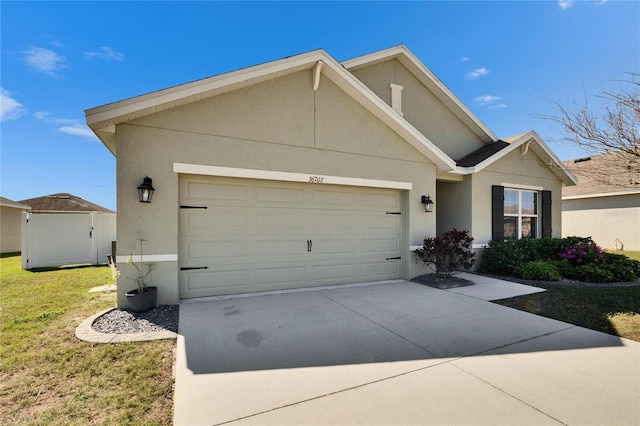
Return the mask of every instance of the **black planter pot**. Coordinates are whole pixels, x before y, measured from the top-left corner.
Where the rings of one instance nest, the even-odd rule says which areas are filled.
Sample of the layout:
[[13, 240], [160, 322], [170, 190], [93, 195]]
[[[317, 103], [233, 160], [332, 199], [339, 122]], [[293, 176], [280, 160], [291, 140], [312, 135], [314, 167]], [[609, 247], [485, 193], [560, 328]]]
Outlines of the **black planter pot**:
[[133, 290], [126, 293], [127, 300], [132, 310], [139, 313], [141, 312], [145, 312], [152, 309], [156, 306], [157, 300], [157, 287], [147, 287], [143, 293], [139, 293], [138, 289]]

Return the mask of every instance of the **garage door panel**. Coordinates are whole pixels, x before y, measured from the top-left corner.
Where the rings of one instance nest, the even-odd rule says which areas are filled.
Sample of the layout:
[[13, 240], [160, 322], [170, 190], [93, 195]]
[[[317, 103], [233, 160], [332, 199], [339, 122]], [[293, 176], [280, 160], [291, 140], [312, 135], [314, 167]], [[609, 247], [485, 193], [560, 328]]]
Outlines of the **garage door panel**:
[[314, 211], [312, 214], [312, 226], [315, 233], [328, 233], [351, 234], [359, 232], [360, 225], [356, 213], [350, 213]]
[[311, 240], [312, 244], [311, 246], [312, 250], [310, 254], [315, 257], [322, 255], [359, 255], [359, 243], [353, 239], [341, 238], [328, 239], [324, 237], [316, 237]]
[[[195, 271], [184, 271], [181, 273], [183, 285], [183, 290], [186, 290], [188, 294], [197, 293], [200, 295], [226, 294], [238, 292], [246, 292], [248, 287], [249, 279], [249, 272], [245, 269], [229, 269], [227, 270], [220, 270], [207, 272]], [[212, 286], [215, 286], [216, 292], [211, 292]]]
[[284, 284], [288, 287], [295, 286], [302, 286], [306, 281], [306, 272], [307, 268], [304, 266], [285, 266], [281, 267], [256, 267], [256, 283], [258, 287], [263, 287], [270, 285], [276, 285], [282, 288]]
[[244, 212], [236, 210], [221, 210], [210, 212], [205, 210], [197, 211], [183, 210], [180, 223], [181, 227], [181, 233], [184, 235], [221, 235], [230, 234], [234, 235], [241, 234], [245, 234], [251, 228], [251, 218], [249, 213], [245, 211]]
[[255, 254], [261, 258], [268, 257], [277, 257], [285, 255], [294, 256], [304, 256], [307, 252], [307, 244], [305, 239], [304, 241], [301, 237], [293, 240], [271, 239], [260, 239], [255, 242]]
[[353, 208], [358, 199], [358, 194], [352, 190], [348, 191], [344, 190], [340, 191], [336, 190], [320, 189], [314, 189], [312, 192], [312, 203], [316, 206], [331, 206], [339, 208]]
[[249, 242], [243, 240], [219, 240], [215, 241], [191, 242], [186, 245], [186, 257], [193, 260], [204, 260], [209, 262], [213, 259], [222, 258], [233, 258], [249, 256], [250, 252]]
[[213, 183], [206, 181], [187, 181], [181, 189], [184, 193], [184, 201], [202, 202], [206, 205], [217, 201], [230, 201], [247, 203], [249, 199], [249, 190], [248, 186], [244, 184], [217, 183]]
[[256, 189], [255, 199], [259, 206], [261, 203], [274, 204], [303, 205], [306, 203], [306, 191], [302, 188], [291, 188], [268, 186], [257, 185], [255, 191]]
[[362, 239], [362, 254], [382, 254], [395, 255], [399, 256], [400, 250], [400, 240], [397, 238], [390, 238], [386, 239]]
[[378, 233], [389, 232], [395, 233], [400, 231], [401, 225], [401, 219], [399, 215], [385, 214], [375, 214], [367, 213], [362, 216], [362, 229], [368, 232]]
[[314, 284], [318, 285], [338, 283], [349, 283], [358, 281], [358, 277], [357, 273], [358, 267], [356, 263], [329, 263], [327, 264], [316, 264], [311, 267], [312, 279]]
[[370, 193], [364, 192], [361, 196], [361, 204], [363, 208], [373, 208], [377, 209], [382, 208], [388, 209], [391, 211], [399, 211], [398, 209], [401, 204], [400, 201], [400, 197], [399, 193], [395, 192], [375, 193]]
[[385, 262], [378, 262], [362, 263], [362, 279], [393, 279], [398, 277], [400, 273], [400, 260], [390, 260]]
[[307, 215], [304, 210], [298, 211], [294, 211], [278, 209], [258, 209], [255, 219], [256, 223], [255, 230], [255, 234], [297, 234], [307, 232]]

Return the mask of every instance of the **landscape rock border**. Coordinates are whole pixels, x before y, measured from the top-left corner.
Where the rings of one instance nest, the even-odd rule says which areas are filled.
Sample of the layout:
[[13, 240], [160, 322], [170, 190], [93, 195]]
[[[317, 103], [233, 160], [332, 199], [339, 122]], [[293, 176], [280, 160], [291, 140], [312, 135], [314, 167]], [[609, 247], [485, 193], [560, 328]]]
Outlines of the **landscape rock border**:
[[118, 308], [109, 308], [94, 315], [84, 320], [75, 330], [75, 336], [80, 340], [93, 343], [113, 343], [126, 342], [147, 341], [167, 339], [177, 339], [178, 334], [169, 330], [150, 332], [126, 333], [100, 333], [92, 328], [93, 323], [100, 317]]

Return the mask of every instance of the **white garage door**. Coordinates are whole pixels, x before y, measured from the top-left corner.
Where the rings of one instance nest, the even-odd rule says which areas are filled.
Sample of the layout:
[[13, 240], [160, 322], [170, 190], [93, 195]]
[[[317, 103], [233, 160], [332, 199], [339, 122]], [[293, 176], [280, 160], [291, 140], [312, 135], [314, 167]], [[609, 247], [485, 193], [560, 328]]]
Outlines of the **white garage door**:
[[212, 177], [183, 175], [180, 179], [180, 202], [179, 247], [181, 298], [283, 289], [400, 278], [401, 216], [401, 192], [397, 190]]

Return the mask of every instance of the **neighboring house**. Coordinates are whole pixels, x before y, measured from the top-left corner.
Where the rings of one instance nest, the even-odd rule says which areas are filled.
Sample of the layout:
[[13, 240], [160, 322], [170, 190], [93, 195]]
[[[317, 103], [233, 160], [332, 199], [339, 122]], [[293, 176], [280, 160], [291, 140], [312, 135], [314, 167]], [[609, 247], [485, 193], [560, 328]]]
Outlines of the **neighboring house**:
[[68, 193], [59, 193], [23, 200], [19, 202], [31, 206], [31, 213], [59, 213], [66, 212], [70, 213], [85, 212], [91, 212], [114, 213], [113, 211]]
[[21, 251], [21, 212], [30, 210], [30, 206], [10, 200], [0, 196], [0, 227], [1, 231], [0, 240], [0, 253], [13, 253]]
[[[534, 131], [500, 140], [404, 46], [397, 46], [340, 63], [321, 49], [86, 110], [87, 124], [117, 158], [118, 246], [120, 253], [138, 252], [137, 236], [146, 238], [143, 261], [156, 263], [151, 282], [159, 288], [159, 303], [175, 303], [181, 298], [415, 277], [427, 271], [410, 252], [425, 239], [455, 227], [470, 230], [478, 249], [493, 238], [561, 236], [561, 186], [575, 184], [575, 179]], [[139, 203], [137, 188], [148, 175], [156, 190], [151, 203]], [[126, 306], [124, 292], [134, 287], [119, 285], [119, 306]], [[433, 201], [433, 212], [426, 212], [425, 197]], [[120, 265], [124, 276], [132, 274], [129, 265]], [[118, 256], [117, 261], [123, 263], [129, 256]]]
[[626, 163], [618, 158], [619, 153], [611, 153], [578, 159], [565, 162], [565, 166], [571, 170], [580, 180], [577, 186], [563, 188], [562, 206], [563, 228], [562, 236], [590, 236], [598, 244], [606, 249], [640, 250], [640, 175], [637, 167], [624, 167]]
[[116, 238], [116, 216], [115, 212], [67, 193], [59, 193], [20, 201], [31, 209], [28, 213], [23, 213], [18, 228], [22, 233], [21, 263], [23, 269], [80, 264], [98, 264], [107, 262], [107, 256], [113, 252], [113, 242]]

